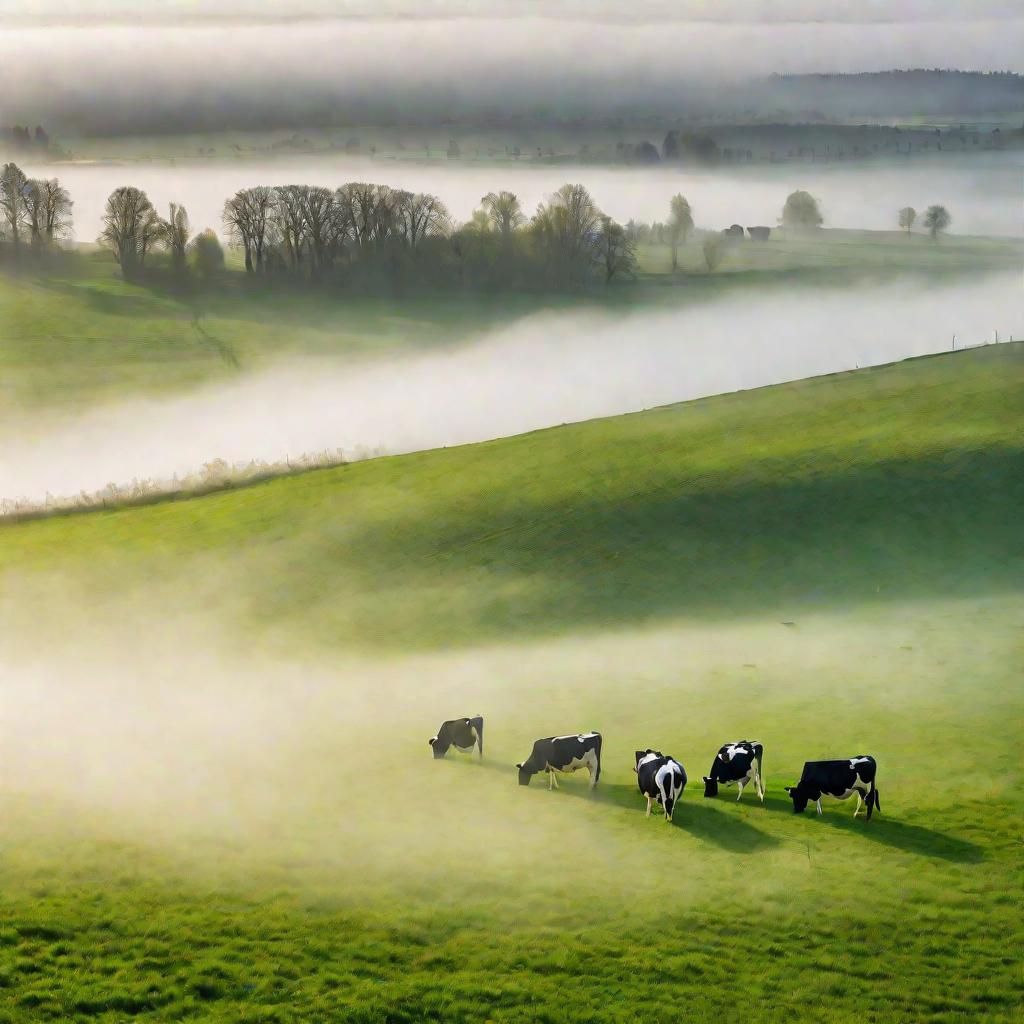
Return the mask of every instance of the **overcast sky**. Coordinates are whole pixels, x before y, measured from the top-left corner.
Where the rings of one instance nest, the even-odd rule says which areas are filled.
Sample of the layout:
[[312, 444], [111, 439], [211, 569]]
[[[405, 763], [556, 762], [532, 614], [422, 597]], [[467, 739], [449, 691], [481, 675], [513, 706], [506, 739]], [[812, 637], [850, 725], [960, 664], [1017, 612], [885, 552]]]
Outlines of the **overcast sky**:
[[275, 110], [297, 122], [318, 104], [344, 119], [346, 102], [357, 109], [368, 100], [401, 114], [426, 104], [432, 113], [459, 115], [468, 106], [530, 112], [543, 106], [603, 111], [640, 107], [677, 109], [729, 82], [777, 72], [849, 72], [921, 67], [1024, 71], [1024, 1], [976, 0], [970, 4], [929, 0], [732, 0], [728, 3], [692, 0], [651, 0], [628, 8], [608, 0], [496, 0], [489, 4], [452, 0], [304, 0], [290, 7], [243, 0], [217, 4], [152, 0], [140, 11], [134, 0], [0, 0], [0, 90], [4, 120], [84, 123], [102, 116], [114, 122], [127, 111], [151, 110], [156, 121], [201, 108]]

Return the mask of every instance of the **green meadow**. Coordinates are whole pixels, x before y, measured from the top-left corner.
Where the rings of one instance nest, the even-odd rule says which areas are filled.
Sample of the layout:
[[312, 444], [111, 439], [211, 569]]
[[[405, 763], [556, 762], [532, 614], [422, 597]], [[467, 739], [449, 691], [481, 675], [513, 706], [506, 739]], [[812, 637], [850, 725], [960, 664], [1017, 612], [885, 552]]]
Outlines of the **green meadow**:
[[148, 284], [125, 282], [109, 253], [85, 247], [38, 273], [0, 276], [0, 401], [4, 410], [81, 409], [106, 400], [184, 390], [206, 381], [223, 380], [289, 355], [368, 355], [466, 343], [528, 314], [548, 309], [666, 308], [757, 288], [787, 292], [823, 286], [848, 286], [852, 281], [887, 282], [895, 276], [933, 280], [1019, 267], [1022, 253], [1019, 240], [951, 235], [934, 244], [926, 236], [889, 232], [826, 230], [804, 235], [777, 230], [768, 242], [746, 241], [729, 247], [717, 272], [708, 274], [698, 234], [679, 247], [679, 273], [672, 274], [669, 248], [660, 244], [640, 246], [637, 278], [579, 295], [534, 294], [428, 293], [365, 295], [247, 280], [234, 253], [226, 274], [211, 288], [174, 289], [159, 274]]
[[[0, 1020], [156, 1021], [550, 1022], [716, 1021], [739, 1014], [761, 1021], [1018, 1021], [1024, 1000], [1021, 743], [1024, 665], [1024, 347], [1019, 342], [767, 388], [468, 446], [358, 463], [191, 499], [0, 526], [0, 636], [6, 693], [0, 803]], [[178, 346], [188, 327], [171, 301], [100, 279], [98, 270], [58, 300], [36, 283], [19, 300], [50, 310], [53, 339], [68, 336], [63, 311], [94, 302], [97, 343], [125, 366], [135, 359], [128, 336], [104, 330], [132, 300], [154, 336], [167, 337], [168, 373], [203, 375], [205, 363]], [[785, 793], [807, 758], [875, 755], [882, 811], [868, 824], [846, 802], [795, 817]], [[514, 767], [538, 736], [593, 729], [604, 733], [603, 779], [591, 797], [583, 777], [519, 788]], [[701, 779], [721, 743], [742, 737], [764, 742], [767, 800], [703, 799]], [[652, 746], [678, 757], [691, 779], [672, 825], [645, 816], [632, 771], [633, 750]], [[433, 761], [426, 741], [444, 718], [483, 713], [486, 758]]]

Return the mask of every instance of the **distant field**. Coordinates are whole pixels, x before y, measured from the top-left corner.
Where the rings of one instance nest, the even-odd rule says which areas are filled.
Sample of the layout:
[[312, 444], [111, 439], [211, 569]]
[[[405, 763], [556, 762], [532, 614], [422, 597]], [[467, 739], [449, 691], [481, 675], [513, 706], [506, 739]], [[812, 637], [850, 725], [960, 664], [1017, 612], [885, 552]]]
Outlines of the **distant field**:
[[1021, 246], [1014, 240], [951, 236], [934, 245], [924, 236], [889, 232], [822, 231], [806, 238], [778, 233], [766, 243], [744, 242], [730, 249], [717, 273], [708, 275], [696, 235], [680, 251], [681, 273], [671, 276], [669, 248], [655, 245], [641, 248], [639, 281], [577, 297], [514, 295], [458, 296], [351, 297], [301, 289], [273, 288], [250, 291], [237, 263], [217, 290], [184, 295], [124, 282], [108, 254], [92, 251], [49, 276], [0, 277], [0, 395], [8, 409], [82, 406], [104, 399], [179, 389], [255, 367], [270, 358], [287, 354], [324, 355], [369, 353], [458, 343], [537, 310], [681, 303], [758, 285], [791, 288], [805, 284], [848, 284], [854, 271], [885, 281], [894, 273], [957, 274], [1020, 266]]
[[[580, 1022], [719, 1021], [737, 1011], [761, 1021], [1016, 1021], [1021, 1006], [1020, 737], [1024, 550], [1017, 522], [1024, 499], [1024, 347], [1007, 345], [702, 401], [479, 445], [365, 463], [189, 501], [0, 528], [0, 585], [7, 699], [0, 855], [0, 1018], [11, 1020], [142, 1020], [467, 1022]], [[876, 755], [883, 813], [867, 825], [846, 804], [794, 818], [784, 792], [806, 757]], [[595, 800], [572, 778], [556, 793], [517, 787], [513, 767], [537, 735], [597, 728], [605, 732], [605, 771]], [[746, 735], [766, 743], [767, 804], [702, 801], [700, 779], [720, 743]], [[681, 757], [692, 779], [673, 826], [644, 819], [630, 766], [633, 749], [651, 744]], [[487, 760], [432, 763], [425, 740], [445, 716], [480, 712], [487, 716]]]

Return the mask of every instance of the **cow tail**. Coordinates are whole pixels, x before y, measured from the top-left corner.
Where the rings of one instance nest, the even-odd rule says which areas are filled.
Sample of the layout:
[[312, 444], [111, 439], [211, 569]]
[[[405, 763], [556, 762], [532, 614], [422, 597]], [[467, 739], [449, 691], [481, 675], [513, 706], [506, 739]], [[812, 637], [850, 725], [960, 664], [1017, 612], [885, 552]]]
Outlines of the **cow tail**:
[[755, 755], [757, 762], [757, 771], [762, 791], [763, 792], [765, 788], [763, 773], [763, 746], [759, 745], [755, 749]]
[[597, 768], [594, 780], [594, 785], [596, 785], [600, 778], [601, 768], [601, 756], [603, 739], [600, 733], [596, 733]]
[[869, 797], [868, 815], [867, 816], [868, 820], [870, 820], [872, 814], [872, 810], [876, 809], [880, 811], [880, 805], [877, 785], [873, 778], [872, 783], [872, 788]]
[[474, 719], [474, 723], [477, 733], [477, 740], [479, 756], [482, 761], [483, 756], [483, 720], [482, 716], [478, 716]]

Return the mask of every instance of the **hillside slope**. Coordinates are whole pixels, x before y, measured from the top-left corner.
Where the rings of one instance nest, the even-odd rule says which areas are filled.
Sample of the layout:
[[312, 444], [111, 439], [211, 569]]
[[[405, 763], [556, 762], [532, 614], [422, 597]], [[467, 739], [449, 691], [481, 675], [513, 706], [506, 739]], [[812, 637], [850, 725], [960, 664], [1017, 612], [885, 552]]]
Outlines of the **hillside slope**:
[[356, 464], [189, 501], [6, 527], [0, 536], [4, 561], [14, 566], [59, 568], [64, 578], [84, 580], [91, 593], [126, 592], [157, 574], [164, 580], [181, 578], [223, 596], [246, 622], [258, 623], [282, 637], [361, 646], [439, 646], [675, 617], [769, 614], [942, 595], [950, 597], [1019, 588], [1024, 540], [1016, 524], [1024, 500], [1024, 348], [1018, 343], [774, 387], [465, 447]]
[[[1024, 995], [1019, 968], [1022, 674], [1024, 441], [1024, 345], [1007, 345], [718, 398], [484, 444], [347, 466], [192, 500], [0, 526], [0, 668], [3, 674], [0, 863], [0, 1021], [350, 1021], [356, 1024], [564, 1024], [646, 1024], [652, 1021], [718, 1022], [737, 1008], [761, 1022], [1016, 1022]], [[869, 825], [846, 803], [796, 817], [786, 793], [807, 758], [875, 755], [882, 808]], [[592, 797], [579, 777], [519, 787], [515, 767], [536, 737], [585, 729], [604, 733], [601, 782]], [[703, 799], [700, 780], [721, 744], [744, 736], [765, 743], [767, 800]], [[691, 780], [671, 826], [644, 817], [632, 753], [649, 745], [682, 759]], [[486, 758], [432, 761], [426, 741], [445, 717], [485, 714]]]

